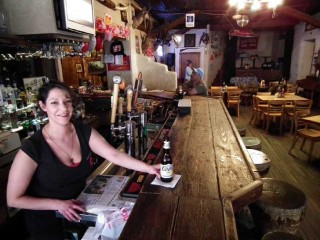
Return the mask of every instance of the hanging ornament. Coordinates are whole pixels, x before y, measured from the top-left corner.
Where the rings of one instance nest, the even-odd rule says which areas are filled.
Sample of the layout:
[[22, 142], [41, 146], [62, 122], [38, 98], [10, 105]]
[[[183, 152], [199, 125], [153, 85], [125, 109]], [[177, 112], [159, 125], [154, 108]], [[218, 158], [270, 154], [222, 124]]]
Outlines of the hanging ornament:
[[100, 51], [103, 47], [103, 41], [104, 41], [102, 37], [102, 35], [101, 37], [100, 35], [96, 37], [96, 45], [95, 49], [96, 51]]
[[84, 43], [82, 49], [83, 54], [84, 53], [88, 52], [89, 46], [89, 44], [88, 43]]

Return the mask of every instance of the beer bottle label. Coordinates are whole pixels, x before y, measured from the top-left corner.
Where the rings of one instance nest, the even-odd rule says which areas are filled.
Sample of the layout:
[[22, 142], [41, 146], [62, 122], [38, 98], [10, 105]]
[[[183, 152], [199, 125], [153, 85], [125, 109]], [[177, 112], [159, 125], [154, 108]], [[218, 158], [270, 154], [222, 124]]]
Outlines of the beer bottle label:
[[173, 164], [160, 164], [160, 174], [162, 178], [172, 178], [173, 176]]

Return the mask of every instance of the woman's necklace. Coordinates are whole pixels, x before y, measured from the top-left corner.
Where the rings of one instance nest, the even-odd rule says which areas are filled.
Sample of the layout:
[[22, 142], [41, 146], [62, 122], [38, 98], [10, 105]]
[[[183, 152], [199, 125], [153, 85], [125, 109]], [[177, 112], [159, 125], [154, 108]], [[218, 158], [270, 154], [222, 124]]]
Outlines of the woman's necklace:
[[46, 129], [46, 127], [44, 127], [44, 130], [48, 136], [51, 141], [61, 150], [68, 156], [70, 157], [70, 161], [73, 162], [72, 153], [73, 155], [73, 148], [74, 130], [72, 130], [72, 136], [71, 147], [71, 151], [72, 152], [68, 153], [57, 144], [51, 137]]

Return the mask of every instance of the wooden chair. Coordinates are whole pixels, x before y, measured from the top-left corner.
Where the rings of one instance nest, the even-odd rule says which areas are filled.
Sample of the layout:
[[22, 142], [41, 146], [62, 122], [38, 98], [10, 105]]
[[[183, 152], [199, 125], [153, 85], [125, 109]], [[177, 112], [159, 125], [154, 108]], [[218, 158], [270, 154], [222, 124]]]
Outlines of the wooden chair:
[[287, 93], [296, 93], [297, 89], [297, 85], [295, 84], [288, 83], [287, 86]]
[[227, 88], [227, 91], [239, 90], [239, 87], [237, 86], [227, 86], [226, 90]]
[[210, 96], [214, 98], [223, 98], [223, 95], [222, 86], [211, 86], [210, 91]]
[[300, 101], [295, 101], [292, 108], [287, 108], [287, 105], [285, 109], [286, 118], [287, 122], [289, 119], [291, 122], [290, 130], [290, 134], [294, 133], [293, 132], [293, 128], [295, 125], [295, 132], [297, 131], [300, 124], [301, 118], [309, 116], [311, 113], [311, 109], [313, 101], [314, 100], [309, 100], [305, 101], [304, 100]]
[[249, 122], [251, 125], [253, 120], [253, 126], [256, 126], [257, 124], [257, 120], [261, 121], [261, 115], [265, 109], [266, 109], [268, 105], [267, 106], [267, 101], [262, 101], [257, 98], [256, 95], [253, 95], [252, 98], [253, 107], [252, 110], [252, 114], [251, 118]]
[[271, 92], [257, 92], [257, 95], [264, 95], [269, 96], [270, 95], [271, 97]]
[[263, 127], [264, 126], [266, 121], [266, 132], [268, 135], [269, 131], [270, 124], [273, 118], [279, 119], [279, 123], [280, 135], [282, 135], [283, 124], [284, 120], [284, 106], [286, 103], [285, 101], [277, 100], [271, 100], [273, 101], [269, 101], [267, 107], [265, 111], [263, 111], [264, 119]]
[[308, 161], [312, 162], [311, 161], [312, 159], [312, 155], [314, 144], [314, 143], [320, 141], [320, 130], [318, 130], [311, 128], [310, 127], [308, 124], [305, 124], [305, 128], [300, 129], [296, 131], [292, 144], [289, 150], [289, 154], [291, 155], [291, 152], [292, 150], [295, 146], [299, 138], [301, 138], [303, 139], [300, 149], [302, 151], [305, 144], [306, 140], [310, 140], [311, 142], [308, 154]]
[[227, 104], [228, 108], [232, 106], [235, 106], [237, 111], [237, 117], [239, 117], [240, 109], [240, 104], [241, 100], [240, 95], [241, 95], [241, 91], [233, 90], [232, 91], [228, 91], [227, 94]]

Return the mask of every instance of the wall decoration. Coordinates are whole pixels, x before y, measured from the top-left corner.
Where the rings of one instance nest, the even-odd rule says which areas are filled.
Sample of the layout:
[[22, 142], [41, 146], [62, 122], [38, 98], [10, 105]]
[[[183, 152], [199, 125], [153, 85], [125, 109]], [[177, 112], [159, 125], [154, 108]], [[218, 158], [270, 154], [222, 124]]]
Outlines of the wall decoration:
[[114, 63], [109, 63], [107, 64], [108, 68], [108, 71], [130, 71], [131, 67], [130, 69], [130, 57], [128, 56], [123, 56], [123, 64], [121, 65], [117, 65]]
[[135, 42], [136, 44], [135, 45], [136, 49], [136, 53], [139, 54], [140, 54], [140, 43], [139, 38], [136, 34], [135, 38]]
[[88, 63], [88, 70], [89, 74], [100, 74], [105, 73], [105, 64], [101, 61], [92, 61]]
[[184, 47], [195, 47], [195, 41], [196, 35], [194, 34], [185, 34], [184, 41]]
[[194, 27], [195, 25], [195, 14], [193, 13], [188, 13], [190, 14], [186, 14], [185, 17], [185, 26], [188, 27]]
[[258, 45], [258, 37], [252, 37], [248, 38], [239, 38], [239, 49], [257, 49]]
[[76, 64], [76, 72], [78, 73], [82, 73], [83, 72], [82, 65], [83, 64]]
[[305, 25], [305, 31], [309, 31], [317, 28], [311, 24], [307, 23]]
[[[121, 21], [125, 23], [128, 23], [127, 15], [127, 11], [126, 10], [122, 10], [120, 11], [121, 17]], [[119, 5], [120, 7], [124, 7], [124, 5], [120, 4]]]

